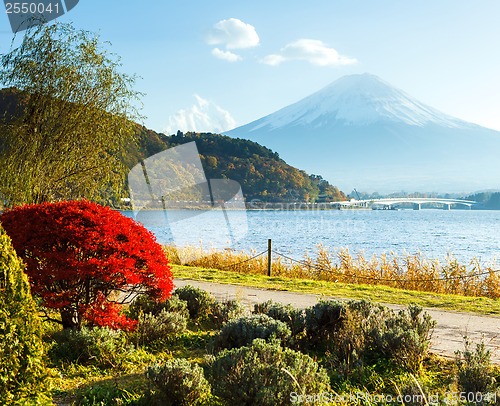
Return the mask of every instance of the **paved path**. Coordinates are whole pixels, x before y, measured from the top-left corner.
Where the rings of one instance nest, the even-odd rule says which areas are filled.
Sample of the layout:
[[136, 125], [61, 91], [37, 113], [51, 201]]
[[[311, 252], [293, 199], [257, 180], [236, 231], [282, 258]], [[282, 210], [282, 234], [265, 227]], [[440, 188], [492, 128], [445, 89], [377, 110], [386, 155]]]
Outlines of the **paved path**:
[[[456, 350], [463, 350], [463, 336], [467, 335], [471, 341], [476, 342], [483, 340], [492, 353], [492, 361], [500, 365], [500, 317], [480, 315], [476, 314], [425, 308], [432, 318], [438, 322], [432, 337], [431, 351], [442, 356], [453, 357]], [[305, 308], [316, 304], [321, 295], [262, 289], [235, 285], [180, 279], [174, 279], [174, 286], [179, 287], [190, 285], [201, 288], [213, 294], [218, 300], [239, 299], [251, 310], [254, 304], [264, 302], [271, 299], [276, 302], [293, 305], [298, 308]], [[387, 307], [397, 310], [405, 308], [405, 306], [384, 303]], [[327, 297], [327, 299], [333, 299], [346, 300], [341, 298]]]

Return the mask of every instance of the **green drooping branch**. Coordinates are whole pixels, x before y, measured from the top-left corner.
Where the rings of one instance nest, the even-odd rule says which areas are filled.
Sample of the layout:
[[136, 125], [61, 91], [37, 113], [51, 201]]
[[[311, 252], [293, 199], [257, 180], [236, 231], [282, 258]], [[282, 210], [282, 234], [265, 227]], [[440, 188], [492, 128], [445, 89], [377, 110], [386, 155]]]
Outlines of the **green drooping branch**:
[[107, 50], [108, 44], [102, 43], [97, 35], [84, 31], [79, 31], [67, 24], [44, 24], [27, 31], [20, 46], [0, 56], [0, 84], [11, 88], [14, 115], [0, 113], [0, 198], [8, 205], [65, 199], [85, 198], [92, 199], [98, 198], [103, 188], [111, 188], [116, 191], [122, 190], [126, 168], [119, 158], [121, 151], [134, 140], [134, 121], [141, 118], [137, 107], [141, 94], [134, 89], [136, 77], [119, 72], [120, 59]]

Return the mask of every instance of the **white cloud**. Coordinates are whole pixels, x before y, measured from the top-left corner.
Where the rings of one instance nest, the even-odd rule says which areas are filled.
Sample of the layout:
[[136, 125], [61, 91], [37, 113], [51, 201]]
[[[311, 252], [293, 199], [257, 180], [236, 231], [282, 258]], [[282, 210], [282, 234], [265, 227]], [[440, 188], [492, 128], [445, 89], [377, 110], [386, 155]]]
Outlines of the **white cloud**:
[[272, 54], [265, 57], [261, 60], [262, 63], [267, 64], [272, 66], [276, 66], [280, 64], [282, 62], [286, 61], [286, 58], [282, 57], [284, 56], [273, 54]]
[[228, 111], [223, 109], [214, 103], [195, 94], [196, 103], [188, 109], [181, 109], [169, 117], [169, 123], [163, 131], [167, 134], [171, 134], [175, 133], [179, 130], [183, 132], [193, 131], [194, 132], [210, 132], [219, 133], [236, 127], [236, 122]]
[[216, 24], [206, 33], [205, 38], [208, 44], [213, 45], [223, 44], [227, 49], [241, 49], [253, 47], [259, 45], [259, 37], [255, 29], [252, 25], [245, 23], [238, 19], [232, 18], [226, 20], [222, 20]]
[[212, 51], [212, 55], [213, 55], [218, 58], [224, 60], [231, 62], [236, 62], [242, 60], [242, 57], [229, 51], [225, 51], [221, 50], [218, 48], [214, 48]]
[[357, 62], [357, 59], [346, 57], [341, 55], [334, 49], [327, 46], [326, 44], [319, 40], [305, 39], [301, 39], [289, 44], [280, 50], [279, 54], [272, 54], [265, 57], [261, 60], [261, 62], [269, 65], [276, 66], [285, 61], [298, 60], [303, 60], [317, 66], [336, 66], [353, 64]]

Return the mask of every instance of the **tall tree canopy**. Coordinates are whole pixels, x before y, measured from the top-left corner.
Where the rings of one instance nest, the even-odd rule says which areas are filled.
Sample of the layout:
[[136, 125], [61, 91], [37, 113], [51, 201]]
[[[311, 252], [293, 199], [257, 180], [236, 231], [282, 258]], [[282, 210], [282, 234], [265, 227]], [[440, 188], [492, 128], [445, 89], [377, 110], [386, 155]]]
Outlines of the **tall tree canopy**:
[[20, 94], [21, 103], [14, 107], [0, 111], [0, 198], [8, 205], [85, 197], [91, 199], [101, 196], [103, 189], [122, 190], [125, 168], [122, 155], [125, 146], [130, 144], [134, 137], [135, 120], [139, 118], [137, 103], [142, 94], [133, 89], [136, 77], [119, 72], [120, 59], [108, 51], [108, 44], [101, 42], [97, 34], [76, 30], [71, 24], [44, 24], [27, 31], [20, 46], [0, 56], [0, 83]]

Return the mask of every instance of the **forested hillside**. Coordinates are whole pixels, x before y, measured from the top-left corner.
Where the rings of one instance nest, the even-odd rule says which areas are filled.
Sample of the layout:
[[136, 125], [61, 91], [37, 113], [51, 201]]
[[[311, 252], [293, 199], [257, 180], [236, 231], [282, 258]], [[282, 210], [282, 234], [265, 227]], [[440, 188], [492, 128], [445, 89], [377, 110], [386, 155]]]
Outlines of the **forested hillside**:
[[481, 203], [476, 209], [480, 209], [499, 210], [500, 208], [500, 192], [482, 192], [471, 195], [465, 197], [466, 200], [472, 200]]
[[258, 199], [265, 201], [337, 201], [346, 199], [344, 194], [325, 180], [321, 176], [309, 175], [305, 172], [289, 165], [280, 158], [279, 154], [254, 142], [211, 133], [184, 133], [179, 132], [175, 135], [168, 136], [140, 127], [137, 132], [139, 141], [137, 146], [131, 148], [129, 165], [137, 162], [141, 158], [152, 155], [164, 149], [194, 141], [197, 146], [206, 175], [207, 179], [226, 178], [239, 182], [247, 200]]

